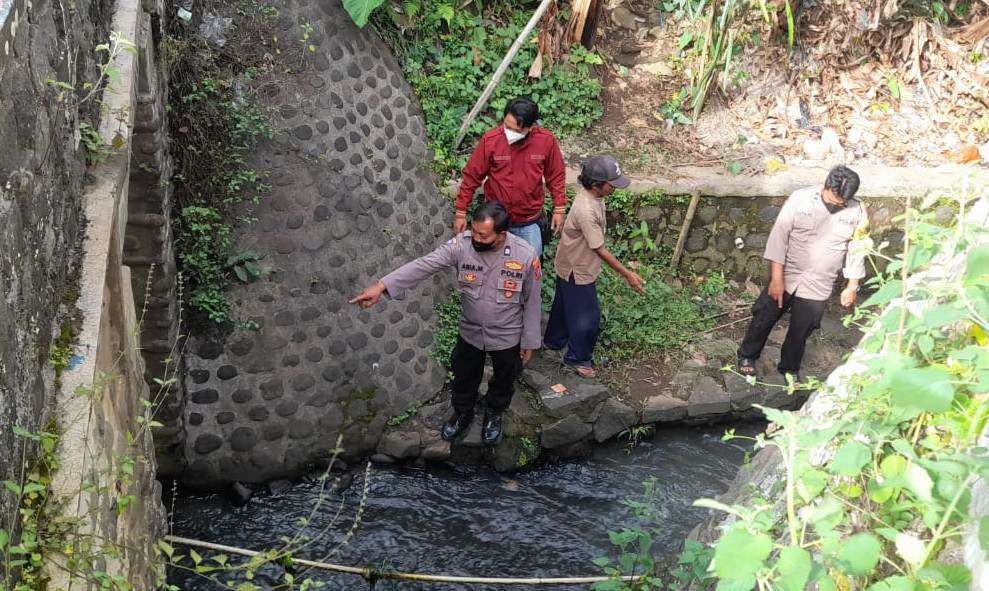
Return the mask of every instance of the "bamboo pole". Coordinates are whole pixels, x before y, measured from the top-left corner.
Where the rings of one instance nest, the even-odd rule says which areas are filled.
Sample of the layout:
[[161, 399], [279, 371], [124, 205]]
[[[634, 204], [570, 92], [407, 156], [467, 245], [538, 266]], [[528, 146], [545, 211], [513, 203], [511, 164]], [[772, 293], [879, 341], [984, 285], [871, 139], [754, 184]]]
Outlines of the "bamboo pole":
[[689, 231], [700, 197], [700, 193], [695, 191], [692, 195], [680, 232], [673, 254], [671, 261], [671, 269], [676, 270], [678, 266]]
[[[594, 583], [613, 580], [613, 577], [602, 576], [559, 577], [551, 578], [514, 578], [438, 575], [375, 570], [370, 567], [355, 567], [308, 560], [293, 557], [291, 563], [329, 571], [360, 576], [365, 579], [384, 579], [469, 584], [534, 585], [557, 585]], [[250, 557], [256, 556], [262, 553], [251, 550], [171, 535], [165, 535], [164, 540], [170, 543]], [[621, 581], [638, 581], [646, 575], [620, 576]]]
[[515, 56], [549, 7], [556, 0], [543, 0], [521, 33], [512, 45], [493, 75], [487, 86], [461, 125], [453, 145], [453, 150], [457, 149], [465, 136], [468, 128], [485, 105]]

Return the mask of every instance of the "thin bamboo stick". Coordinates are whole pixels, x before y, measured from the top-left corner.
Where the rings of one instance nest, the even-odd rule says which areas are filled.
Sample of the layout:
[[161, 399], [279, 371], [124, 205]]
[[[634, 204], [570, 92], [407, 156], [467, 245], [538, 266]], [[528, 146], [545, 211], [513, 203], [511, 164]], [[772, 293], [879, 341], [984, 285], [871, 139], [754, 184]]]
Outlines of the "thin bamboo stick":
[[[377, 571], [370, 567], [357, 567], [293, 558], [292, 563], [330, 571], [356, 575], [368, 579], [385, 579], [470, 584], [537, 585], [557, 585], [595, 583], [612, 580], [612, 577], [604, 576], [559, 577], [549, 578], [513, 578], [439, 575], [385, 571]], [[170, 543], [250, 557], [257, 556], [259, 552], [251, 550], [171, 535], [167, 535], [163, 538]], [[636, 581], [642, 579], [645, 575], [619, 577], [623, 581]]]

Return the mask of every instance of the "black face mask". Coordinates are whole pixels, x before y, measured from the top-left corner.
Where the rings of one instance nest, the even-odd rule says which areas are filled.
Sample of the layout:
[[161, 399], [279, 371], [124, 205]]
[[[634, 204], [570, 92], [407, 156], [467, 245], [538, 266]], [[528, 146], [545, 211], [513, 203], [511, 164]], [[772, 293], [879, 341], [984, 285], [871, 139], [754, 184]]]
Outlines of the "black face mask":
[[834, 214], [844, 209], [846, 205], [839, 205], [830, 203], [822, 200], [830, 214]]
[[492, 250], [496, 244], [493, 242], [487, 243], [479, 242], [473, 239], [472, 240], [472, 245], [475, 251], [480, 252], [484, 252]]

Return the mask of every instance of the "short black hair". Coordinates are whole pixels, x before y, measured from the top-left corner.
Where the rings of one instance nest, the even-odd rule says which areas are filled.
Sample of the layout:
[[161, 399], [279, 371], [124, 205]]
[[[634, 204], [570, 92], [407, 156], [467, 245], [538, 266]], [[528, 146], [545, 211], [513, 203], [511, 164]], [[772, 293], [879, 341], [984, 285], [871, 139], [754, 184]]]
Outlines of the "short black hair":
[[499, 233], [507, 231], [509, 227], [509, 219], [507, 211], [501, 203], [489, 201], [478, 206], [472, 213], [472, 222], [481, 222], [487, 220], [493, 221], [494, 230]]
[[860, 181], [859, 175], [849, 168], [843, 165], [839, 165], [831, 169], [825, 181], [824, 187], [830, 190], [837, 196], [847, 201], [854, 197], [859, 187]]
[[597, 181], [586, 177], [581, 173], [577, 178], [578, 182], [582, 185], [584, 189], [589, 190], [597, 186], [603, 185], [606, 181]]
[[536, 123], [539, 118], [539, 108], [537, 104], [528, 98], [520, 97], [514, 99], [507, 104], [504, 111], [504, 115], [512, 114], [522, 127], [530, 127]]

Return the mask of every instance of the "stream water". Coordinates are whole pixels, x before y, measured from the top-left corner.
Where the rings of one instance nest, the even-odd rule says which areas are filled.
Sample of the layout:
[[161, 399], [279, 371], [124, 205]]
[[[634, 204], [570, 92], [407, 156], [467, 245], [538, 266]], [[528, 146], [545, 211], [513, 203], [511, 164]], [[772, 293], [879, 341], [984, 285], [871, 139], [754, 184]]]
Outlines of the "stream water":
[[[529, 472], [505, 476], [483, 467], [373, 467], [364, 516], [354, 537], [327, 561], [358, 566], [371, 565], [409, 572], [485, 576], [573, 576], [601, 574], [590, 560], [602, 555], [615, 556], [607, 533], [630, 523], [634, 517], [620, 501], [641, 496], [643, 480], [656, 476], [662, 534], [653, 544], [659, 558], [679, 551], [684, 537], [707, 511], [690, 507], [693, 499], [720, 494], [730, 483], [750, 446], [738, 441], [721, 442], [724, 426], [664, 429], [631, 450], [616, 442], [599, 447], [591, 458], [545, 466]], [[321, 491], [317, 478], [307, 478], [277, 493], [259, 494], [243, 507], [233, 507], [222, 494], [180, 492], [174, 503], [173, 534], [251, 549], [269, 548], [298, 531], [298, 520], [308, 516]], [[337, 547], [349, 526], [364, 487], [362, 474], [344, 494], [343, 520], [318, 541], [295, 556], [320, 560]], [[374, 590], [494, 591], [505, 587], [476, 585], [468, 586], [379, 581]], [[357, 576], [310, 572], [332, 590], [365, 590], [369, 586]], [[169, 581], [185, 591], [222, 589], [218, 585], [173, 568]], [[340, 501], [335, 495], [306, 530], [309, 535], [326, 528]], [[274, 584], [283, 571], [272, 566], [254, 580], [263, 587]], [[738, 434], [756, 434], [764, 425], [752, 424], [737, 427]], [[537, 587], [567, 591], [587, 588], [582, 586]]]

